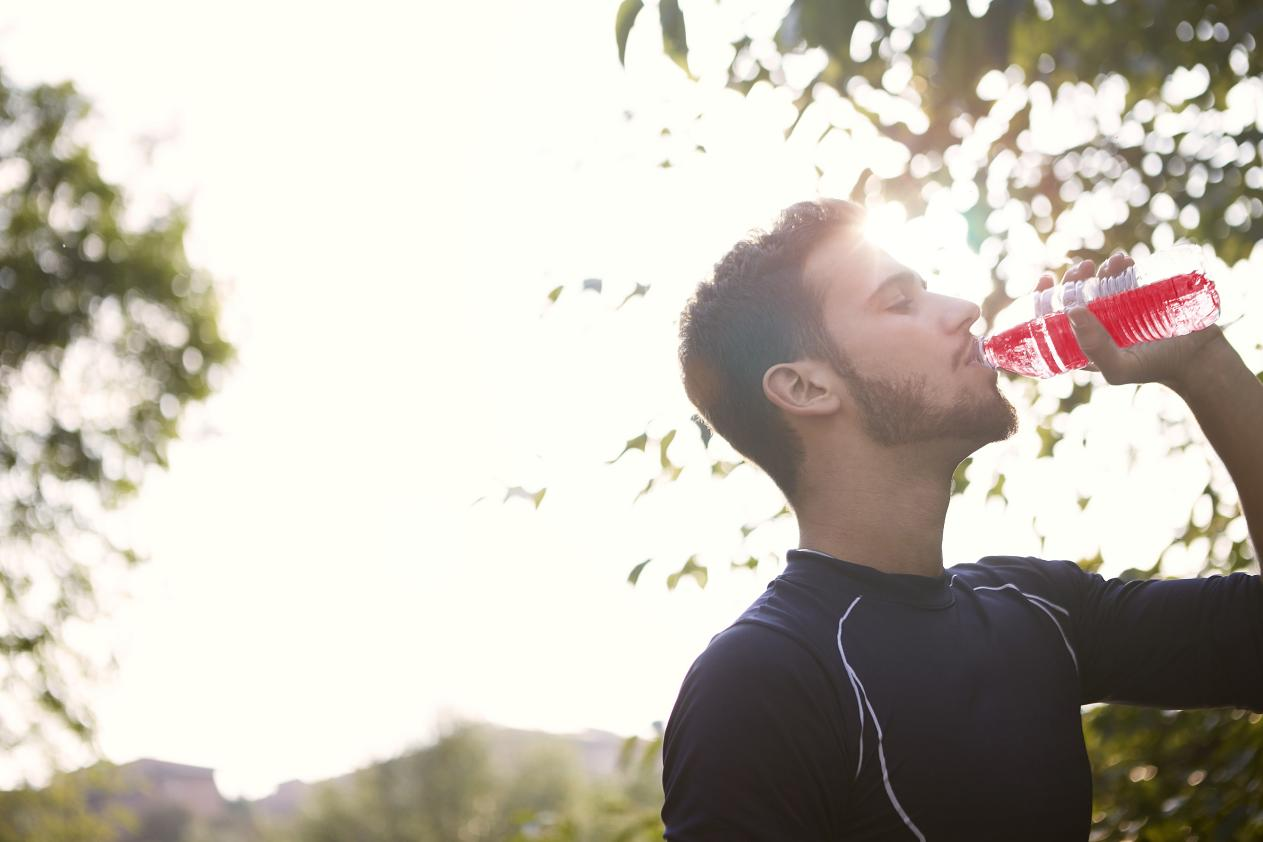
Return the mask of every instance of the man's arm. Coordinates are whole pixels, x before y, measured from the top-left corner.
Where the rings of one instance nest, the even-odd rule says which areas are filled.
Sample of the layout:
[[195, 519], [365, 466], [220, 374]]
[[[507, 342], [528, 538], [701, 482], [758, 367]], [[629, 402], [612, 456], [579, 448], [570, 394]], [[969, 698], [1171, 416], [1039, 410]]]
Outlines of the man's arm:
[[1203, 364], [1197, 372], [1188, 369], [1180, 379], [1169, 384], [1187, 403], [1210, 443], [1227, 468], [1235, 484], [1257, 559], [1263, 547], [1263, 418], [1263, 384], [1249, 369], [1232, 346], [1220, 334], [1217, 341], [1206, 344], [1201, 351]]
[[1083, 351], [1110, 384], [1156, 382], [1165, 384], [1184, 399], [1235, 483], [1257, 559], [1263, 547], [1263, 441], [1260, 436], [1263, 418], [1263, 384], [1248, 368], [1217, 325], [1183, 336], [1119, 348], [1095, 316], [1085, 307], [1074, 307], [1068, 314]]
[[[1263, 443], [1258, 435], [1263, 414], [1263, 384], [1247, 367], [1217, 325], [1182, 336], [1120, 348], [1088, 307], [1078, 306], [1068, 310], [1069, 320], [1084, 353], [1109, 384], [1159, 382], [1169, 387], [1184, 399], [1235, 483], [1257, 559], [1263, 547]], [[1121, 250], [1106, 260], [1099, 269], [1102, 276], [1114, 275], [1135, 262]], [[1096, 265], [1087, 259], [1068, 269], [1062, 281], [1082, 280], [1093, 275]], [[1036, 289], [1045, 289], [1053, 283], [1052, 273], [1044, 273]]]
[[[1232, 706], [1263, 712], [1263, 588], [1258, 575], [1240, 574], [1178, 580], [1106, 581], [1096, 574], [1086, 575], [1074, 563], [1064, 562], [1083, 671], [1084, 702], [1111, 701], [1176, 708]], [[1263, 443], [1258, 436], [1263, 412], [1263, 384], [1251, 372], [1217, 326], [1177, 337], [1119, 348], [1089, 309], [1077, 306], [1068, 313], [1079, 343], [1096, 368], [1110, 384], [1157, 382], [1169, 387], [1184, 399], [1235, 483], [1257, 557], [1263, 546]], [[1124, 255], [1114, 255], [1102, 269], [1110, 275], [1131, 261]], [[1090, 260], [1066, 273], [1069, 281], [1092, 275]]]

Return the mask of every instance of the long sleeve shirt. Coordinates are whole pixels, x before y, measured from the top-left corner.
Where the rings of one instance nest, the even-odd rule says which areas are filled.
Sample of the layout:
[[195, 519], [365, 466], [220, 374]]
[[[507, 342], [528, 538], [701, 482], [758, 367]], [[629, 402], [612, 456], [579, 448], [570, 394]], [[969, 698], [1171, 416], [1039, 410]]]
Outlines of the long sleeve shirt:
[[775, 840], [1083, 840], [1089, 833], [1093, 781], [1082, 732], [1081, 705], [1100, 701], [1177, 708], [1228, 706], [1263, 712], [1263, 587], [1258, 576], [1243, 573], [1182, 580], [1107, 580], [1068, 561], [993, 556], [948, 568], [938, 577], [885, 573], [808, 550], [791, 550], [784, 570], [734, 624], [715, 636], [687, 673], [664, 735], [664, 819], [668, 842]]

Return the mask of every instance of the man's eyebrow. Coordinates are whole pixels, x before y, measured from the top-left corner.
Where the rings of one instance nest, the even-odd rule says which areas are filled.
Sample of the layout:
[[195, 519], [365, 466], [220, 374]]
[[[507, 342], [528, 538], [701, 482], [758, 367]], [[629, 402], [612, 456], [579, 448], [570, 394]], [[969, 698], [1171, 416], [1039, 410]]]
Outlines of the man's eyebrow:
[[910, 270], [906, 269], [899, 271], [885, 279], [872, 294], [869, 298], [870, 302], [876, 299], [890, 287], [904, 283], [908, 281], [920, 281], [921, 285], [923, 289], [928, 289], [928, 285], [926, 281]]

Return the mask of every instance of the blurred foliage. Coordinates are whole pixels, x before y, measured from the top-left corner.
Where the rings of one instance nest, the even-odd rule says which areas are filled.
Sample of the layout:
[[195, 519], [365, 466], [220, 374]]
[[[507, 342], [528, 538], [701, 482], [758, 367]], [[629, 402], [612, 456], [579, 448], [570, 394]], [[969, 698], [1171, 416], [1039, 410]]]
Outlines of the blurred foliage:
[[78, 680], [95, 678], [96, 666], [67, 639], [74, 626], [91, 620], [99, 613], [93, 575], [109, 565], [124, 568], [141, 560], [137, 552], [107, 534], [104, 514], [135, 495], [148, 465], [166, 467], [168, 445], [179, 436], [179, 420], [189, 402], [205, 400], [219, 384], [234, 352], [219, 332], [219, 302], [211, 279], [188, 263], [183, 244], [187, 221], [181, 207], [139, 225], [123, 189], [105, 180], [84, 140], [91, 106], [69, 83], [17, 88], [0, 75], [0, 601], [0, 691], [24, 718], [0, 718], [0, 751], [32, 738], [49, 741], [52, 728], [91, 740], [94, 720], [77, 697]]
[[501, 757], [479, 725], [460, 725], [443, 735], [433, 746], [382, 763], [322, 787], [311, 807], [295, 822], [272, 827], [261, 837], [267, 842], [370, 842], [597, 842], [661, 840], [660, 740], [642, 744], [634, 739], [625, 745], [620, 771], [609, 778], [585, 778], [573, 745], [545, 734], [514, 758]]
[[99, 767], [67, 774], [56, 774], [45, 788], [24, 787], [8, 791], [0, 791], [0, 842], [116, 842], [121, 831], [136, 828], [136, 819], [129, 811], [116, 807], [100, 809], [92, 801], [91, 793], [112, 791], [115, 785], [107, 769]]
[[296, 808], [269, 806], [243, 800], [226, 802], [219, 814], [197, 815], [164, 789], [155, 790], [106, 762], [54, 778], [48, 788], [0, 791], [0, 842], [372, 842], [645, 842], [662, 839], [661, 728], [653, 739], [601, 737], [595, 740], [472, 724], [458, 724], [447, 729], [434, 744], [376, 763], [349, 775], [314, 784]]
[[1156, 842], [1263, 839], [1263, 754], [1260, 750], [1263, 715], [1234, 710], [1166, 711], [1121, 705], [1102, 705], [1085, 712], [1084, 731], [1094, 770], [1093, 840], [1135, 839]]
[[[1183, 238], [1208, 244], [1229, 266], [1251, 255], [1263, 233], [1263, 114], [1257, 39], [1263, 31], [1263, 5], [1236, 1], [1142, 0], [1133, 4], [1100, 0], [931, 0], [927, 2], [791, 0], [775, 24], [730, 0], [720, 0], [715, 12], [730, 24], [705, 31], [674, 20], [676, 4], [659, 3], [662, 53], [697, 75], [690, 54], [729, 56], [725, 84], [743, 94], [774, 89], [793, 103], [795, 116], [784, 132], [787, 140], [815, 145], [818, 175], [850, 179], [850, 199], [866, 205], [898, 200], [914, 218], [944, 191], [967, 222], [969, 243], [992, 269], [993, 289], [981, 306], [988, 324], [1013, 300], [1005, 289], [1015, 271], [1009, 250], [1014, 243], [1040, 241], [1052, 252], [1101, 261], [1115, 246], [1142, 253]], [[1085, 711], [1085, 733], [1096, 777], [1092, 839], [1263, 839], [1263, 731], [1258, 716], [1220, 710], [1175, 712], [1102, 705]], [[1203, 574], [1258, 568], [1242, 526], [1239, 505], [1212, 479], [1175, 542], [1206, 558]], [[1048, 405], [1042, 385], [1014, 383], [1031, 397], [1040, 448], [1037, 458], [1053, 458], [1063, 437], [1061, 418], [1091, 402], [1097, 380], [1074, 374], [1074, 387]], [[711, 450], [712, 432], [695, 416], [708, 463], [655, 472], [636, 499], [690, 469], [723, 481], [736, 465]], [[617, 12], [615, 38], [620, 62], [643, 2], [624, 0]], [[858, 143], [886, 143], [886, 164], [854, 163]], [[686, 138], [703, 113], [684, 114], [662, 136]], [[1003, 474], [993, 478], [986, 497], [1008, 501]], [[1122, 578], [1161, 576], [1161, 558], [1149, 568], [1127, 570]], [[953, 477], [953, 495], [968, 488], [967, 459]], [[668, 579], [668, 587], [701, 566], [694, 557]], [[683, 144], [693, 154], [714, 151], [721, 138], [709, 137], [707, 146]], [[646, 431], [623, 448], [644, 450], [653, 442]], [[729, 567], [758, 565], [741, 547]], [[1078, 562], [1091, 572], [1102, 566], [1100, 552]], [[628, 580], [634, 585], [652, 558], [637, 562]]]

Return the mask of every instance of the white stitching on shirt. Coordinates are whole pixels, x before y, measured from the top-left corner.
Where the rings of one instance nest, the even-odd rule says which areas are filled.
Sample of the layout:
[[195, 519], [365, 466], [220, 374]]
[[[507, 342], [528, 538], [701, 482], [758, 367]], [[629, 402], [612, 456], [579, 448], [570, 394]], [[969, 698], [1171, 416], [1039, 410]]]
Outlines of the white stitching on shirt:
[[1069, 613], [1065, 608], [1042, 597], [1021, 591], [1017, 586], [1011, 583], [1000, 586], [976, 586], [973, 590], [997, 590], [1011, 589], [1023, 596], [1029, 603], [1040, 610], [1050, 618], [1056, 626], [1070, 655], [1077, 676], [1080, 673], [1076, 655], [1069, 641], [1061, 622], [1047, 609], [1050, 607], [1069, 617]]
[[864, 707], [861, 701], [859, 689], [857, 685], [858, 679], [846, 658], [842, 644], [842, 625], [852, 610], [862, 597], [856, 597], [838, 622], [837, 643], [838, 649], [855, 695], [859, 719], [859, 742], [858, 759], [855, 779], [858, 779], [862, 767], [863, 751], [864, 715]]
[[[861, 681], [847, 660], [842, 645], [842, 625], [861, 598], [857, 596], [840, 619], [838, 625], [838, 649], [853, 687], [857, 693], [857, 705], [861, 694], [863, 698], [863, 706], [860, 707], [861, 736], [861, 762], [862, 758], [863, 708], [867, 708], [877, 734], [878, 741], [877, 746], [882, 773], [883, 783], [890, 802], [905, 824], [914, 834], [920, 842], [926, 842], [925, 837], [905, 812], [894, 793], [889, 777], [886, 759], [884, 755], [883, 732]], [[859, 772], [857, 767], [857, 778]]]

